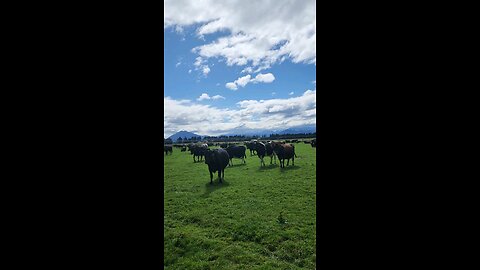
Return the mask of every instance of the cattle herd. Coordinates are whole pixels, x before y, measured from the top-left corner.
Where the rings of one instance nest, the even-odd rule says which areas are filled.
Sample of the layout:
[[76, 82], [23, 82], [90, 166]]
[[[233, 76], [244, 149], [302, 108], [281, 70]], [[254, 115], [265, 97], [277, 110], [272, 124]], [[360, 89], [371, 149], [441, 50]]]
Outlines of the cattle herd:
[[[252, 140], [253, 141], [243, 143], [246, 145], [237, 145], [233, 143], [191, 143], [187, 145], [176, 144], [172, 145], [164, 145], [164, 150], [166, 155], [173, 155], [173, 147], [181, 148], [181, 152], [189, 151], [193, 158], [194, 163], [203, 161], [205, 158], [205, 164], [207, 164], [209, 169], [211, 182], [212, 184], [213, 174], [217, 172], [220, 183], [224, 177], [224, 169], [228, 166], [233, 166], [233, 158], [237, 158], [242, 159], [243, 163], [246, 164], [246, 154], [247, 148], [250, 152], [250, 156], [257, 155], [260, 160], [260, 166], [265, 166], [264, 158], [267, 156], [270, 157], [270, 164], [277, 164], [277, 158], [281, 168], [285, 168], [285, 160], [287, 160], [286, 166], [288, 166], [291, 158], [293, 167], [294, 163], [294, 159], [298, 156], [295, 153], [295, 147], [293, 143], [299, 143], [299, 140], [288, 140], [279, 142], [269, 141], [268, 142], [264, 141]], [[316, 139], [309, 141], [304, 141], [305, 144], [311, 144], [312, 147], [316, 147]], [[209, 149], [209, 146], [218, 146], [221, 148], [213, 149]]]

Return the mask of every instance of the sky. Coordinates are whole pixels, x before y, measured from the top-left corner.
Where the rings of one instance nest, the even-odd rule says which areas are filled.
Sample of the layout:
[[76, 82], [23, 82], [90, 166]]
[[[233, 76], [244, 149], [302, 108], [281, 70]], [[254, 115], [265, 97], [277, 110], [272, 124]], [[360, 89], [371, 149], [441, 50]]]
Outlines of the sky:
[[273, 129], [278, 130], [303, 125], [316, 124], [316, 27], [315, 0], [275, 0], [249, 1], [225, 0], [164, 0], [164, 134], [165, 138], [181, 130], [186, 130], [201, 135], [215, 136], [236, 131], [259, 129]]

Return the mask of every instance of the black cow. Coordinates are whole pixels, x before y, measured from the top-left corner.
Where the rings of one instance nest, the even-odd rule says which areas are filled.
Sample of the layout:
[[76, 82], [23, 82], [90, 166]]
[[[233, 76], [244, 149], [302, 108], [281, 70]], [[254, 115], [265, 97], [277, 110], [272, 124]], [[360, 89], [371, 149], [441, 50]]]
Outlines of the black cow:
[[213, 176], [213, 172], [214, 174], [217, 170], [218, 172], [218, 176], [220, 184], [222, 181], [222, 177], [224, 181], [224, 170], [227, 166], [229, 163], [229, 155], [227, 151], [223, 149], [219, 148], [221, 149], [216, 149], [212, 150], [208, 149], [205, 152], [205, 162], [208, 166], [210, 175], [211, 182], [210, 182], [212, 185]]
[[316, 147], [316, 139], [313, 139], [311, 142], [311, 146], [314, 147]]
[[[208, 148], [207, 144], [194, 144], [194, 145], [190, 147], [190, 153], [193, 154], [193, 158], [194, 162], [201, 161], [203, 160], [204, 154], [205, 152]], [[197, 157], [197, 161], [196, 159]]]
[[226, 149], [228, 146], [228, 144], [226, 143], [221, 143], [218, 145], [222, 148]]
[[257, 142], [256, 145], [256, 151], [258, 156], [261, 160], [261, 165], [265, 166], [264, 160], [263, 160], [265, 156], [269, 156], [271, 157], [271, 161], [270, 164], [272, 164], [272, 159], [274, 159], [276, 165], [276, 155], [274, 151], [273, 150], [273, 146], [271, 142], [269, 142], [265, 144], [261, 142]]
[[229, 156], [230, 161], [229, 165], [233, 166], [233, 162], [232, 159], [235, 158], [241, 158], [243, 161], [243, 163], [246, 163], [245, 159], [246, 157], [246, 147], [244, 146], [237, 146], [233, 145], [227, 147], [226, 150]]
[[186, 146], [182, 146], [181, 151], [181, 152], [185, 152], [186, 150]]
[[289, 164], [290, 157], [292, 160], [292, 166], [294, 166], [294, 159], [296, 156], [294, 146], [290, 144], [286, 144], [274, 143], [273, 148], [274, 151], [278, 158], [280, 162], [280, 167], [283, 168], [285, 167], [284, 160], [287, 159], [287, 167]]
[[246, 146], [250, 151], [251, 156], [255, 155], [253, 154], [257, 154], [256, 151], [256, 143], [254, 142], [248, 142], [244, 144], [246, 145]]
[[165, 145], [164, 148], [165, 153], [167, 156], [169, 151], [172, 155], [173, 153], [173, 149], [171, 145]]

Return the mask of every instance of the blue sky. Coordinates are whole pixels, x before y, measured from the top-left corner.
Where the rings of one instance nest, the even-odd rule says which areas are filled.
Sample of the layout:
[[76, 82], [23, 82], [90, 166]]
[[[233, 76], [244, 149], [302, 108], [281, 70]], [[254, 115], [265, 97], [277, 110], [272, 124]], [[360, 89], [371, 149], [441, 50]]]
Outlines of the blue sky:
[[[316, 108], [316, 50], [315, 45], [316, 33], [315, 10], [315, 2], [309, 1], [301, 6], [290, 6], [292, 1], [262, 1], [254, 14], [239, 1], [230, 1], [224, 5], [219, 5], [218, 1], [166, 1], [164, 17], [164, 136], [167, 137], [180, 130], [187, 130], [202, 135], [220, 135], [234, 130], [269, 129], [279, 129], [308, 124], [315, 124]], [[299, 14], [290, 14], [288, 10], [298, 9]], [[263, 19], [252, 21], [251, 16], [259, 16]]]

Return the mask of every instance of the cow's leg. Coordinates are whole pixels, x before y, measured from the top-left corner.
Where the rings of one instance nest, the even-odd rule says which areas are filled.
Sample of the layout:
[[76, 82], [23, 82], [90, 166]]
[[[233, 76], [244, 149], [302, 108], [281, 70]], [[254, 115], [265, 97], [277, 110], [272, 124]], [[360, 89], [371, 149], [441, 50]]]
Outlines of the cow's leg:
[[290, 159], [291, 158], [287, 159], [287, 167], [289, 165], [289, 161]]
[[222, 171], [220, 168], [218, 171], [218, 176], [220, 184], [222, 182], [221, 173], [222, 175]]
[[210, 178], [211, 180], [210, 184], [214, 183], [212, 182], [213, 178], [213, 176], [212, 171], [210, 171]]
[[294, 166], [294, 157], [292, 157], [292, 166]]

